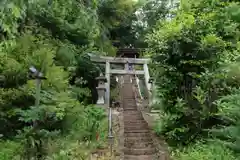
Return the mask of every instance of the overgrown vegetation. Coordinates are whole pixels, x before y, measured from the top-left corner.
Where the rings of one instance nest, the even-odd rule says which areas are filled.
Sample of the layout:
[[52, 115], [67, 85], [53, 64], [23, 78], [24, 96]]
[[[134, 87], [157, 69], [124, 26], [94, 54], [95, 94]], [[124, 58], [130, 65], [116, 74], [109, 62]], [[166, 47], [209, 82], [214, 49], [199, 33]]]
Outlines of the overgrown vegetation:
[[[0, 124], [0, 160], [25, 159], [86, 159], [92, 149], [105, 147], [107, 126], [104, 111], [92, 105], [96, 103], [97, 94], [96, 89], [97, 83], [95, 79], [105, 69], [91, 62], [88, 53], [114, 56], [118, 47], [132, 47], [149, 48], [142, 56], [152, 58], [151, 72], [154, 76], [157, 88], [157, 95], [161, 100], [161, 105], [155, 105], [161, 112], [161, 117], [155, 129], [158, 134], [164, 136], [173, 150], [173, 158], [177, 160], [198, 159], [239, 159], [239, 125], [240, 119], [239, 112], [240, 84], [239, 69], [240, 35], [240, 5], [238, 1], [209, 0], [184, 0], [176, 1], [166, 0], [140, 1], [128, 0], [104, 0], [100, 1], [92, 0], [69, 0], [37, 0], [33, 1], [15, 0], [1, 0], [0, 5]], [[42, 81], [40, 96], [40, 105], [35, 106], [36, 96], [36, 83], [29, 75], [28, 70], [29, 66], [34, 66], [48, 78]], [[110, 84], [113, 90], [112, 99], [117, 96], [116, 84]], [[100, 133], [100, 140], [96, 142], [96, 138]]]
[[[239, 82], [239, 30], [240, 23], [239, 22], [240, 4], [236, 1], [206, 0], [193, 1], [191, 0], [182, 0], [172, 19], [158, 22], [152, 33], [148, 34], [147, 39], [150, 48], [149, 53], [153, 58], [154, 71], [157, 76], [158, 95], [164, 104], [161, 107], [163, 117], [158, 123], [158, 134], [164, 135], [166, 139], [171, 146], [180, 148], [187, 147], [186, 151], [181, 152], [174, 158], [179, 159], [236, 159], [239, 152], [238, 146], [239, 130], [238, 102]], [[195, 144], [199, 139], [204, 142]]]
[[[32, 1], [18, 0], [4, 0], [0, 2], [0, 13], [1, 17], [0, 24], [0, 111], [0, 141], [1, 145], [0, 152], [0, 160], [25, 159], [52, 159], [56, 160], [61, 159], [86, 159], [94, 148], [99, 148], [106, 147], [106, 139], [107, 125], [104, 111], [93, 106], [96, 102], [97, 94], [96, 89], [97, 83], [95, 79], [103, 68], [92, 63], [89, 58], [88, 53], [114, 55], [116, 49], [112, 43], [122, 31], [124, 27], [129, 29], [131, 18], [127, 17], [133, 14], [139, 4], [130, 0], [125, 2], [119, 1], [114, 4], [112, 0], [104, 1], [87, 1], [43, 0]], [[36, 106], [36, 84], [35, 80], [31, 78], [28, 70], [32, 65], [44, 74], [47, 79], [42, 81], [40, 95], [40, 104]], [[120, 45], [126, 45], [130, 42], [121, 41]]]

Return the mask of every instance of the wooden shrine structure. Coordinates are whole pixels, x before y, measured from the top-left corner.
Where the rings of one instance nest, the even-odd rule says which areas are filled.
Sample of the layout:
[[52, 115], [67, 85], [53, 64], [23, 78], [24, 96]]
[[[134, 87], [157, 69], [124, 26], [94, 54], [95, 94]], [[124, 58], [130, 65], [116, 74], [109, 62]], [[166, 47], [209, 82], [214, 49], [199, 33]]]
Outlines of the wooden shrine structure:
[[119, 48], [117, 51], [116, 55], [118, 56], [116, 57], [120, 57], [135, 58], [139, 58], [140, 52], [144, 49], [134, 48]]

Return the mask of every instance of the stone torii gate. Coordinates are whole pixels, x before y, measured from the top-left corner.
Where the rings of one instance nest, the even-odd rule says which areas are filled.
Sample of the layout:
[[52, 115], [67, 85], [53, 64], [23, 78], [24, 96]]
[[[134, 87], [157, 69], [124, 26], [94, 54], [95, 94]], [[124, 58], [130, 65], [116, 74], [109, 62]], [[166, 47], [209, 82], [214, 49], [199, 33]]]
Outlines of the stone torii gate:
[[[150, 61], [150, 59], [130, 58], [110, 57], [100, 56], [96, 56], [90, 55], [91, 61], [98, 63], [105, 64], [105, 78], [103, 75], [97, 78], [99, 81], [99, 86], [97, 87], [98, 91], [98, 100], [97, 104], [102, 105], [106, 104], [108, 108], [110, 105], [110, 78], [111, 74], [126, 75], [124, 74], [137, 75], [144, 75], [145, 82], [148, 92], [150, 92], [151, 86], [151, 81], [148, 68], [148, 64]], [[115, 69], [111, 69], [111, 64], [120, 64], [124, 65], [124, 69], [123, 70]], [[129, 65], [133, 66], [136, 65], [143, 65], [143, 70], [129, 70]], [[103, 96], [105, 91], [105, 99]], [[106, 99], [105, 100], [105, 101], [102, 100]]]

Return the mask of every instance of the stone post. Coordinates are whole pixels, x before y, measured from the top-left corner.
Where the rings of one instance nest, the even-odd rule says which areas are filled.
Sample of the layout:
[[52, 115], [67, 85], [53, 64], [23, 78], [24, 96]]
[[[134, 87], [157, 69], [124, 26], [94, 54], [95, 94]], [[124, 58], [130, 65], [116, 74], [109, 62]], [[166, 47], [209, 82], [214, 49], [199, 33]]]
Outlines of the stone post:
[[105, 76], [102, 75], [102, 72], [99, 77], [96, 78], [96, 79], [98, 82], [98, 87], [96, 87], [98, 94], [97, 106], [98, 105], [102, 105], [106, 104], [105, 99], [104, 101], [105, 97], [105, 93], [106, 89], [105, 84], [107, 80]]
[[[153, 87], [149, 88], [149, 98], [148, 96], [149, 100], [149, 108], [151, 112], [151, 107], [153, 104], [153, 88], [151, 88]], [[153, 80], [153, 78], [149, 78], [148, 83], [152, 85], [149, 86], [152, 86]]]
[[144, 74], [145, 84], [148, 90], [150, 90], [151, 84], [149, 82], [150, 77], [147, 63], [146, 63], [143, 65], [144, 69]]

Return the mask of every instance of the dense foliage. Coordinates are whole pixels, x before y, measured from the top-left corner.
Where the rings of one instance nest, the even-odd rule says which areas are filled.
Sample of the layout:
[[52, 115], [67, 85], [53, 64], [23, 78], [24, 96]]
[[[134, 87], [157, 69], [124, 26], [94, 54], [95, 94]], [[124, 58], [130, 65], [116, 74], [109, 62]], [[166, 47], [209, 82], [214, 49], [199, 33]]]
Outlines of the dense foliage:
[[[6, 160], [19, 159], [67, 159], [86, 159], [93, 146], [100, 147], [106, 135], [106, 125], [105, 114], [102, 110], [91, 105], [96, 102], [96, 87], [97, 83], [95, 79], [99, 74], [101, 67], [91, 62], [87, 53], [114, 55], [116, 50], [111, 41], [119, 38], [123, 32], [128, 31], [127, 35], [134, 37], [134, 33], [130, 33], [132, 19], [128, 16], [134, 17], [134, 12], [139, 5], [135, 2], [130, 0], [123, 2], [119, 0], [117, 3], [110, 0], [104, 1], [100, 1], [92, 0], [88, 1], [42, 0], [33, 1], [17, 0], [2, 0], [0, 4], [0, 87], [0, 142], [1, 146], [0, 153], [0, 159]], [[40, 104], [36, 106], [36, 80], [32, 79], [28, 70], [32, 65], [44, 74], [47, 79], [42, 81], [40, 95]], [[120, 44], [125, 46], [132, 42], [126, 42], [123, 39]], [[97, 134], [101, 133], [99, 142], [95, 142]]]
[[[240, 29], [240, 5], [238, 1], [208, 0], [180, 0], [153, 0], [149, 1], [141, 0], [86, 0], [36, 0], [32, 1], [18, 0], [1, 0], [0, 5], [0, 123], [0, 160], [41, 158], [50, 160], [67, 159], [86, 159], [92, 149], [104, 145], [103, 141], [106, 135], [106, 121], [104, 111], [93, 106], [96, 101], [96, 89], [97, 83], [95, 79], [104, 68], [90, 61], [89, 54], [100, 54], [114, 56], [118, 47], [131, 47], [150, 48], [143, 56], [151, 56], [153, 61], [151, 71], [155, 76], [158, 97], [161, 101], [160, 105], [153, 107], [161, 109], [161, 118], [155, 128], [158, 134], [165, 137], [170, 146], [178, 147], [172, 157], [179, 160], [196, 159], [207, 159], [211, 160], [220, 159], [228, 160], [235, 159], [240, 152], [239, 143], [239, 129], [240, 119], [239, 115], [240, 81], [239, 73]], [[47, 79], [42, 81], [40, 95], [40, 104], [36, 106], [36, 81], [32, 79], [28, 70], [30, 66], [34, 66], [44, 74]], [[111, 83], [113, 98], [117, 96], [118, 92]], [[100, 141], [94, 141], [100, 132]]]
[[[237, 99], [239, 91], [239, 49], [240, 6], [239, 2], [215, 0], [201, 0], [197, 1], [187, 0], [182, 0], [178, 9], [174, 11], [173, 18], [158, 22], [152, 33], [148, 34], [147, 39], [150, 48], [149, 53], [153, 58], [153, 63], [154, 71], [157, 76], [156, 84], [158, 88], [158, 95], [163, 103], [160, 107], [162, 112], [162, 118], [158, 125], [157, 130], [159, 134], [163, 134], [171, 145], [175, 146], [191, 144], [197, 140], [205, 138], [218, 138], [212, 141], [215, 141], [228, 147], [237, 153], [239, 153], [238, 141], [239, 137], [239, 120], [238, 112], [239, 104]], [[197, 146], [187, 150], [185, 155], [181, 155], [178, 159], [194, 159], [193, 155], [200, 159], [216, 159], [218, 152], [228, 152], [225, 148], [221, 148], [211, 151], [212, 145], [197, 144]], [[225, 158], [221, 157], [220, 159], [233, 159], [232, 155], [226, 155]], [[210, 147], [208, 148], [212, 153], [208, 154], [204, 147]]]

